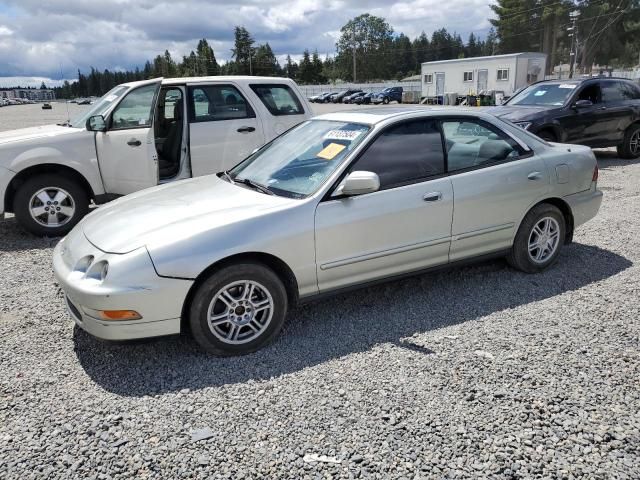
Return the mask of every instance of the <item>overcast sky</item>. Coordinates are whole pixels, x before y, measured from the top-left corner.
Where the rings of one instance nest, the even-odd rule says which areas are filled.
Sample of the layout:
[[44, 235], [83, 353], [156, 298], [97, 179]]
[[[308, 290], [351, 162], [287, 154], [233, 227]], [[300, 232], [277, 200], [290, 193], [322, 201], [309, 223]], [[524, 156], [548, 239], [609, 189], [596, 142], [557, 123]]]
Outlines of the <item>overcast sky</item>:
[[[145, 61], [168, 49], [176, 59], [194, 49], [199, 38], [208, 38], [219, 61], [230, 59], [234, 25], [244, 25], [259, 43], [269, 42], [279, 59], [289, 54], [298, 59], [304, 48], [317, 49], [322, 56], [333, 53], [339, 30], [349, 19], [363, 13], [385, 17], [397, 33], [403, 32], [412, 39], [424, 30], [428, 34], [443, 27], [461, 34], [465, 41], [471, 31], [484, 36], [489, 28], [490, 0], [411, 0], [399, 1], [387, 0], [351, 1], [329, 0], [248, 0], [232, 1], [178, 0], [174, 1], [154, 0], [0, 0], [0, 77], [22, 77], [22, 84], [42, 82], [41, 77], [52, 79], [75, 78], [77, 69], [87, 71], [91, 65], [99, 69], [124, 69], [143, 65]], [[15, 79], [0, 78], [0, 86], [15, 83]]]

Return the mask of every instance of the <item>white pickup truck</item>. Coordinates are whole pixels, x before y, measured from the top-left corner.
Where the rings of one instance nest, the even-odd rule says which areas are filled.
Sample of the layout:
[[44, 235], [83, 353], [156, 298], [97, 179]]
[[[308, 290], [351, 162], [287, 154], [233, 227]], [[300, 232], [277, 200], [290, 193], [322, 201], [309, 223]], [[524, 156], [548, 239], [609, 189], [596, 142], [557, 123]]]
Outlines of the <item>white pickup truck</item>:
[[22, 226], [34, 234], [50, 236], [64, 235], [87, 213], [91, 201], [100, 204], [119, 196], [167, 182], [219, 172], [233, 167], [256, 149], [312, 115], [311, 106], [291, 79], [267, 77], [220, 76], [170, 79], [156, 79], [119, 85], [97, 101], [84, 115], [68, 124], [21, 129], [0, 133], [0, 215], [11, 211]]

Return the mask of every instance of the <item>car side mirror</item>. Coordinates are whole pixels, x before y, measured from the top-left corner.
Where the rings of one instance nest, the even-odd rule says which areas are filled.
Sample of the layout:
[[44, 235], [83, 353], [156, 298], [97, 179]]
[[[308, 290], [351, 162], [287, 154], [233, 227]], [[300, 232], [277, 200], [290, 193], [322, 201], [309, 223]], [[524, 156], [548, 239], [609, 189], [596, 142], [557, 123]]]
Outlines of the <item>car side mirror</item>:
[[577, 109], [583, 108], [587, 108], [593, 106], [593, 104], [590, 100], [582, 99], [581, 100], [577, 100], [574, 104], [573, 107]]
[[333, 194], [333, 196], [354, 196], [376, 192], [380, 187], [380, 181], [378, 176], [376, 173], [367, 171], [353, 171], [347, 176]]
[[86, 129], [89, 131], [103, 132], [107, 130], [106, 125], [106, 121], [102, 115], [95, 115], [88, 118], [86, 122]]

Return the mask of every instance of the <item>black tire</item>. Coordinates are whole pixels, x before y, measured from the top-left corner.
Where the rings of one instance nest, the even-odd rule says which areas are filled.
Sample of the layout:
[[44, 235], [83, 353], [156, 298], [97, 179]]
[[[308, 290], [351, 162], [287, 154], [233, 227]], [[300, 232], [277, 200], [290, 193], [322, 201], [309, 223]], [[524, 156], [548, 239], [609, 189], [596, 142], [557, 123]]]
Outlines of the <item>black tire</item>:
[[558, 140], [556, 133], [554, 131], [547, 129], [537, 132], [537, 136], [542, 139], [548, 142], [557, 142]]
[[[517, 232], [513, 246], [507, 258], [508, 263], [513, 267], [527, 273], [537, 273], [546, 269], [556, 262], [565, 240], [565, 236], [566, 228], [564, 216], [558, 208], [550, 204], [544, 203], [538, 205], [529, 211], [523, 220]], [[549, 257], [537, 262], [533, 260], [529, 250], [529, 240], [533, 232], [534, 227], [546, 218], [552, 218], [557, 222], [558, 228], [558, 236], [556, 248]]]
[[[13, 200], [14, 212], [17, 220], [26, 230], [38, 236], [56, 237], [66, 235], [89, 211], [89, 196], [87, 191], [74, 180], [58, 174], [42, 174], [26, 180], [18, 189]], [[46, 226], [44, 220], [48, 214], [38, 217], [42, 222], [37, 221], [31, 214], [32, 199], [39, 204], [42, 203], [42, 207], [46, 209], [55, 208], [59, 210], [63, 207], [73, 207], [73, 212], [70, 216], [66, 216], [61, 213], [55, 213], [55, 219], [60, 221], [58, 225]], [[68, 194], [69, 200], [65, 200], [61, 205], [53, 205], [56, 188]], [[34, 195], [45, 189], [51, 189], [45, 192], [51, 199], [52, 205], [47, 205], [39, 200], [33, 199]]]
[[[288, 300], [286, 290], [281, 280], [271, 269], [260, 263], [241, 263], [222, 268], [213, 274], [199, 286], [193, 297], [189, 310], [189, 318], [192, 335], [201, 347], [209, 353], [220, 356], [233, 356], [251, 353], [269, 344], [279, 333], [284, 325], [288, 306]], [[273, 303], [272, 316], [261, 333], [245, 343], [235, 344], [225, 342], [213, 333], [208, 321], [209, 308], [217, 293], [224, 287], [234, 283], [244, 281], [255, 282], [266, 289], [271, 296]], [[233, 325], [244, 336], [250, 327], [246, 324], [240, 327]], [[232, 327], [232, 323], [225, 323], [222, 327], [228, 333]], [[229, 312], [237, 312], [229, 306]], [[247, 312], [243, 310], [239, 315]], [[239, 296], [243, 294], [241, 289]]]
[[388, 102], [390, 102], [388, 97], [384, 97], [382, 103], [386, 105], [390, 103]]
[[626, 130], [623, 142], [622, 144], [617, 146], [617, 152], [619, 157], [623, 159], [634, 159], [640, 157], [640, 124], [633, 124]]

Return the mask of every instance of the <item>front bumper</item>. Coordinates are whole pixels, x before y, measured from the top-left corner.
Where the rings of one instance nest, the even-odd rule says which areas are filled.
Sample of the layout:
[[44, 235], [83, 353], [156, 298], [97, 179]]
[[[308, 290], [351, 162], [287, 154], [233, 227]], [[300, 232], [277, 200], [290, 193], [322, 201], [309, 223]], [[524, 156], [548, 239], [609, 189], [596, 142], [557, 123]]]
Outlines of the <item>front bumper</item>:
[[[65, 295], [66, 308], [78, 326], [96, 337], [109, 340], [124, 340], [176, 334], [180, 333], [180, 319], [184, 302], [193, 281], [160, 277], [156, 273], [146, 248], [140, 248], [127, 254], [107, 254], [89, 243], [80, 228], [76, 228], [70, 235], [56, 246], [53, 256], [53, 267], [55, 276]], [[94, 263], [104, 260], [109, 261], [109, 271], [104, 281], [100, 282], [86, 277], [82, 271], [78, 271], [75, 266], [79, 260], [88, 255], [93, 255]], [[138, 320], [120, 321], [115, 320], [111, 321], [95, 318], [87, 313], [92, 310], [133, 310], [139, 313], [142, 318]]]
[[0, 166], [0, 215], [4, 213], [6, 207], [4, 203], [6, 191], [9, 185], [15, 174], [14, 172]]
[[603, 196], [603, 192], [593, 187], [589, 190], [564, 197], [564, 199], [570, 207], [574, 218], [574, 228], [585, 223], [596, 216], [602, 203]]

